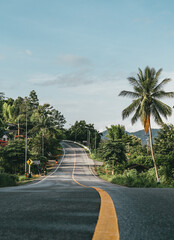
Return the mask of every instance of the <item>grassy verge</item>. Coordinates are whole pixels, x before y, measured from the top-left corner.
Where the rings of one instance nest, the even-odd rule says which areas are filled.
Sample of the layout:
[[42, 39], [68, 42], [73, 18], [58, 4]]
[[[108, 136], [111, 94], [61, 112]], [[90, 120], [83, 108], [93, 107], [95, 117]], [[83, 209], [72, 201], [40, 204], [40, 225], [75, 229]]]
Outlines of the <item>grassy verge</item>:
[[42, 175], [37, 174], [33, 174], [31, 178], [25, 177], [25, 175], [19, 175], [18, 178], [19, 179], [17, 183], [18, 186], [21, 185], [31, 182], [36, 179], [40, 177]]
[[[44, 176], [44, 172], [40, 173], [42, 174], [32, 174], [31, 178], [25, 177], [25, 175], [14, 175], [6, 173], [0, 173], [0, 187], [16, 186], [25, 184], [31, 182], [36, 179], [42, 176]], [[59, 160], [63, 154], [63, 150], [61, 145], [59, 145], [58, 148], [58, 154], [55, 160], [48, 160], [47, 164], [46, 165], [47, 173], [51, 172], [52, 171], [57, 167], [56, 160]], [[32, 170], [32, 165], [31, 167], [31, 172]], [[1, 171], [1, 166], [0, 169]], [[33, 171], [36, 172], [38, 171]]]
[[157, 183], [156, 180], [154, 169], [150, 169], [149, 171], [145, 172], [139, 173], [134, 169], [130, 170], [126, 170], [121, 174], [117, 174], [111, 175], [111, 171], [108, 171], [105, 167], [101, 166], [102, 167], [98, 167], [95, 169], [99, 177], [103, 179], [112, 183], [129, 187], [148, 188], [173, 188], [174, 186], [174, 185], [171, 181], [171, 184], [167, 183], [166, 183], [164, 179], [162, 179], [160, 184]]
[[0, 187], [17, 186], [15, 185], [17, 185], [18, 177], [15, 175], [13, 175], [5, 173], [1, 173], [0, 176]]
[[[17, 185], [22, 185], [33, 181], [42, 176], [45, 176], [44, 173], [40, 173], [42, 174], [32, 174], [31, 178], [25, 177], [25, 175], [19, 175], [18, 177], [18, 181]], [[49, 160], [46, 167], [47, 167], [47, 174], [52, 171], [54, 170], [57, 165], [55, 160]]]
[[[139, 172], [135, 169], [130, 170], [123, 167], [122, 171], [116, 172], [116, 170], [114, 175], [112, 175], [112, 171], [111, 167], [107, 164], [104, 164], [104, 165], [96, 167], [95, 170], [99, 177], [106, 181], [116, 184], [128, 187], [147, 188], [173, 188], [174, 186], [174, 181], [168, 182], [170, 181], [166, 181], [166, 179], [163, 174], [161, 170], [159, 168], [159, 171], [161, 179], [160, 184], [156, 182], [156, 177], [154, 168], [150, 168], [149, 170], [143, 172]], [[101, 161], [101, 160], [96, 157], [94, 153], [89, 156], [94, 160]]]
[[103, 162], [100, 158], [98, 158], [96, 154], [93, 152], [90, 154], [90, 158], [96, 161]]

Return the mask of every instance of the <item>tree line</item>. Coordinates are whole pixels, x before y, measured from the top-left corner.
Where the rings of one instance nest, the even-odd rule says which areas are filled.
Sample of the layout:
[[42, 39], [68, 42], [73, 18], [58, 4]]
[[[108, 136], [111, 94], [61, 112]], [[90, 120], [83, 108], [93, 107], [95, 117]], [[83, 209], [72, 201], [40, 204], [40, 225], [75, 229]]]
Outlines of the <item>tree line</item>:
[[65, 133], [64, 129], [64, 125], [66, 122], [65, 118], [61, 112], [55, 109], [51, 105], [47, 103], [43, 104], [44, 105], [39, 104], [39, 100], [35, 91], [34, 90], [30, 92], [29, 96], [23, 98], [19, 96], [17, 99], [7, 98], [1, 92], [0, 99], [0, 138], [4, 135], [8, 135], [8, 144], [4, 147], [0, 147], [0, 165], [6, 172], [11, 173], [24, 173], [24, 165], [26, 142], [27, 137], [27, 159], [31, 158], [33, 160], [40, 160], [42, 166], [44, 166], [48, 158], [54, 158], [59, 152], [59, 143], [64, 137]]
[[[38, 160], [41, 162], [40, 167], [45, 168], [48, 159], [57, 159], [57, 157], [61, 152], [61, 148], [60, 144], [61, 140], [66, 139], [81, 143], [87, 146], [91, 149], [97, 149], [102, 135], [94, 128], [94, 124], [89, 124], [83, 120], [75, 122], [69, 129], [65, 129], [66, 120], [62, 113], [49, 104], [47, 103], [41, 105], [35, 91], [34, 90], [30, 92], [29, 96], [23, 98], [19, 97], [16, 99], [6, 98], [4, 94], [0, 92], [0, 139], [4, 135], [8, 135], [8, 144], [5, 146], [0, 146], [0, 171], [4, 171], [13, 174], [20, 174], [24, 173], [24, 167], [26, 155], [26, 146], [27, 148], [27, 159]], [[38, 170], [37, 166], [32, 166], [32, 172], [37, 172]]]

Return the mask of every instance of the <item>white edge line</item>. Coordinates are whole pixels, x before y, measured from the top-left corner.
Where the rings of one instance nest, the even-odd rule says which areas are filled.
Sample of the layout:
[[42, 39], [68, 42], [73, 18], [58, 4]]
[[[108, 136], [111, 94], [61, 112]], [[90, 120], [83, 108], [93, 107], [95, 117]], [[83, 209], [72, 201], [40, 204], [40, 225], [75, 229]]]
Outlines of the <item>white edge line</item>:
[[64, 158], [65, 154], [65, 150], [63, 147], [63, 152], [64, 152], [60, 162], [56, 169], [50, 174], [46, 177], [39, 181], [35, 183], [28, 185], [29, 186], [38, 184], [45, 180], [49, 177], [53, 175], [59, 168]]

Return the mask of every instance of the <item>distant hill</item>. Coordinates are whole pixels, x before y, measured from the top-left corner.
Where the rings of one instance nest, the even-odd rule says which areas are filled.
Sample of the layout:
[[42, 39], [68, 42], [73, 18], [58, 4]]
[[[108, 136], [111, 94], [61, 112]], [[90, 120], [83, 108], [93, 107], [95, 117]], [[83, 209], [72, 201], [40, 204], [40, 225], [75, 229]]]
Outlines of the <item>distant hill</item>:
[[[146, 143], [146, 136], [144, 130], [138, 130], [140, 131], [132, 132], [128, 132], [126, 131], [128, 135], [134, 135], [141, 139], [142, 144], [145, 145]], [[157, 137], [157, 134], [160, 129], [152, 129], [152, 137], [153, 139]], [[107, 140], [107, 139], [106, 135], [108, 134], [107, 130], [106, 130], [102, 132], [102, 136], [101, 139], [103, 140]]]

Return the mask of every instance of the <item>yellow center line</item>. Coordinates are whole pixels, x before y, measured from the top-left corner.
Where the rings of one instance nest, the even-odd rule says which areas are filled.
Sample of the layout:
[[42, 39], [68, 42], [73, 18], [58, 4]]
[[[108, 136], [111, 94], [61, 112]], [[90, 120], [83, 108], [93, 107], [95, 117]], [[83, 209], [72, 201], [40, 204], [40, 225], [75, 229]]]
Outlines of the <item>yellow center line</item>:
[[99, 193], [101, 200], [100, 210], [98, 219], [93, 236], [92, 240], [118, 240], [120, 239], [118, 222], [115, 208], [114, 204], [109, 194], [103, 190], [99, 188], [92, 187], [86, 186], [80, 183], [76, 180], [74, 176], [75, 172], [76, 162], [76, 151], [74, 151], [75, 156], [74, 161], [74, 165], [72, 175], [72, 179], [79, 185], [86, 188], [92, 188], [96, 190]]

